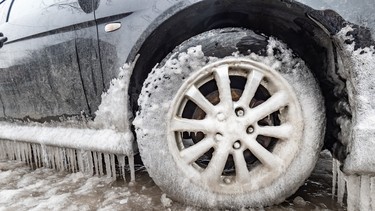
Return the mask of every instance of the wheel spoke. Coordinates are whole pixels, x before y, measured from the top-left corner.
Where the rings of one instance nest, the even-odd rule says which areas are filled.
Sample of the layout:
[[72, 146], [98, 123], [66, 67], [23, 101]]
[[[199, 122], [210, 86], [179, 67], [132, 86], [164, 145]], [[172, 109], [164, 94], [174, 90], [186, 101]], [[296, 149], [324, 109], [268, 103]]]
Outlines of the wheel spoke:
[[184, 149], [180, 152], [180, 154], [184, 161], [188, 164], [190, 164], [195, 161], [208, 151], [215, 145], [215, 141], [211, 138], [206, 138], [196, 143], [196, 144]]
[[280, 126], [267, 126], [259, 127], [258, 132], [259, 135], [262, 135], [267, 137], [271, 137], [283, 140], [286, 140], [291, 137], [293, 130], [293, 126], [289, 124], [284, 124]]
[[250, 124], [251, 124], [264, 118], [276, 111], [284, 107], [288, 104], [288, 95], [285, 91], [280, 91], [271, 96], [268, 100], [256, 107], [252, 109], [251, 114], [253, 115], [249, 118]]
[[254, 156], [258, 158], [260, 162], [270, 169], [278, 171], [279, 170], [282, 168], [283, 162], [280, 158], [275, 155], [274, 155], [265, 148], [254, 139], [253, 140], [249, 140], [245, 142], [245, 144], [249, 150], [253, 153]]
[[170, 126], [172, 131], [189, 132], [201, 132], [206, 133], [213, 132], [214, 130], [214, 128], [209, 120], [205, 119], [201, 120], [189, 119], [177, 117], [176, 117], [171, 121], [171, 125]]
[[228, 112], [232, 107], [232, 100], [230, 82], [228, 70], [228, 66], [221, 66], [215, 70], [214, 73], [215, 78], [218, 88], [220, 100], [220, 104], [222, 104]]
[[236, 150], [236, 151], [233, 155], [235, 165], [236, 175], [236, 180], [240, 183], [246, 183], [250, 180], [249, 175], [249, 173], [244, 155], [242, 150]]
[[203, 173], [202, 176], [206, 181], [210, 183], [211, 182], [215, 183], [220, 177], [221, 176], [223, 171], [229, 155], [230, 145], [228, 145], [228, 142], [221, 142], [215, 150], [209, 163], [207, 167]]
[[253, 70], [249, 75], [248, 73], [247, 81], [243, 92], [241, 97], [238, 102], [238, 103], [241, 107], [248, 108], [252, 99], [253, 99], [258, 88], [262, 80], [264, 75], [262, 73]]
[[207, 100], [199, 90], [196, 86], [192, 86], [186, 93], [186, 96], [196, 104], [204, 111], [207, 113], [205, 114], [213, 114], [215, 109], [214, 105]]

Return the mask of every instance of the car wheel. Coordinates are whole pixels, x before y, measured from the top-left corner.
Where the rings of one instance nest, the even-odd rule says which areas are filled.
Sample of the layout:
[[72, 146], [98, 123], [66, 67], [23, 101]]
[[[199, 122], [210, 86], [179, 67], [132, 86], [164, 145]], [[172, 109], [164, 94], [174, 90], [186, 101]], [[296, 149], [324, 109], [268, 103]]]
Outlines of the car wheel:
[[[150, 175], [158, 186], [172, 198], [190, 204], [205, 207], [223, 207], [227, 208], [258, 207], [279, 203], [295, 192], [310, 174], [315, 164], [323, 142], [325, 123], [325, 115], [322, 97], [317, 82], [302, 60], [293, 55], [289, 49], [270, 46], [268, 38], [244, 29], [221, 29], [204, 33], [188, 40], [179, 46], [161, 63], [162, 67], [153, 69], [145, 82], [139, 101], [140, 109], [134, 122], [141, 156]], [[241, 42], [248, 44], [247, 55], [240, 53], [230, 55], [238, 49]], [[195, 48], [198, 42], [204, 45]], [[220, 54], [221, 58], [211, 57]]]

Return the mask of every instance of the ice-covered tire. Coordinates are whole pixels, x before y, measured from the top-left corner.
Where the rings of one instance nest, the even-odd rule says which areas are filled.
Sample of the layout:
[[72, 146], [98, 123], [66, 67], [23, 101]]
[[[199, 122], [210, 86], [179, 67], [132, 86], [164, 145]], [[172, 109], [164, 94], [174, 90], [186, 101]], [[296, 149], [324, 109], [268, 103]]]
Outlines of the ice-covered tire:
[[[158, 186], [172, 198], [185, 203], [206, 207], [223, 207], [227, 208], [258, 207], [279, 203], [295, 192], [310, 174], [315, 164], [323, 142], [325, 123], [325, 114], [322, 97], [317, 82], [303, 61], [295, 56], [285, 45], [275, 39], [257, 35], [251, 31], [240, 29], [224, 29], [210, 31], [186, 41], [164, 60], [162, 67], [154, 69], [145, 81], [139, 101], [140, 109], [134, 122], [136, 129], [138, 145], [144, 163], [150, 175]], [[243, 45], [248, 45], [248, 50], [230, 55]], [[217, 55], [221, 52], [220, 58], [207, 56]], [[196, 47], [198, 42], [204, 45]]]

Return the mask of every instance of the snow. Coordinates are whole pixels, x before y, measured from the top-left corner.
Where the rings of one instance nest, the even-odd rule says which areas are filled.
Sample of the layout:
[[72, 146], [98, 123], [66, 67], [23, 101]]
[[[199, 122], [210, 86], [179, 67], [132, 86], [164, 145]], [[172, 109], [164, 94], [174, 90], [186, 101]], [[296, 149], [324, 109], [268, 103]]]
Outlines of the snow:
[[0, 180], [0, 210], [91, 210], [93, 209], [112, 210], [122, 202], [129, 199], [130, 193], [126, 186], [115, 187], [113, 179], [104, 177], [92, 177], [85, 175], [82, 172], [67, 174], [63, 172], [57, 173], [51, 169], [38, 168], [34, 172], [25, 166], [11, 167], [13, 165], [17, 166], [17, 163], [5, 162], [0, 162], [0, 176], [6, 180]]
[[172, 206], [173, 201], [167, 197], [165, 193], [163, 195], [162, 193], [161, 200], [160, 198], [162, 205], [166, 208], [168, 208]]
[[[132, 134], [130, 128], [130, 124], [132, 117], [132, 112], [128, 109], [130, 108], [129, 103], [128, 91], [131, 75], [135, 64], [138, 58], [138, 56], [133, 63], [129, 64], [125, 64], [120, 70], [118, 77], [112, 80], [110, 87], [107, 92], [102, 94], [102, 100], [100, 105], [97, 111], [95, 112], [96, 116], [93, 122], [89, 122], [89, 125], [99, 128], [105, 128], [112, 129], [117, 131], [126, 132], [130, 137]], [[126, 142], [133, 141], [133, 138], [129, 140]]]

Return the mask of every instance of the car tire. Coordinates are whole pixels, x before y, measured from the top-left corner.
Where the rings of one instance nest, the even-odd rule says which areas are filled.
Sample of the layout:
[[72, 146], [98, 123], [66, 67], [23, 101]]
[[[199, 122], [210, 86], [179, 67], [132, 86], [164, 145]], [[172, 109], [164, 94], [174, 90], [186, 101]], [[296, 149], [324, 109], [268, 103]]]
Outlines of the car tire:
[[303, 61], [286, 48], [278, 49], [269, 45], [276, 40], [246, 29], [215, 29], [192, 38], [180, 45], [162, 61], [160, 65], [151, 72], [145, 82], [139, 100], [139, 110], [134, 122], [140, 154], [149, 174], [158, 186], [173, 199], [193, 205], [209, 208], [215, 207], [226, 208], [261, 207], [279, 203], [292, 194], [300, 187], [310, 174], [316, 162], [323, 143], [325, 124], [324, 102], [317, 82]]

